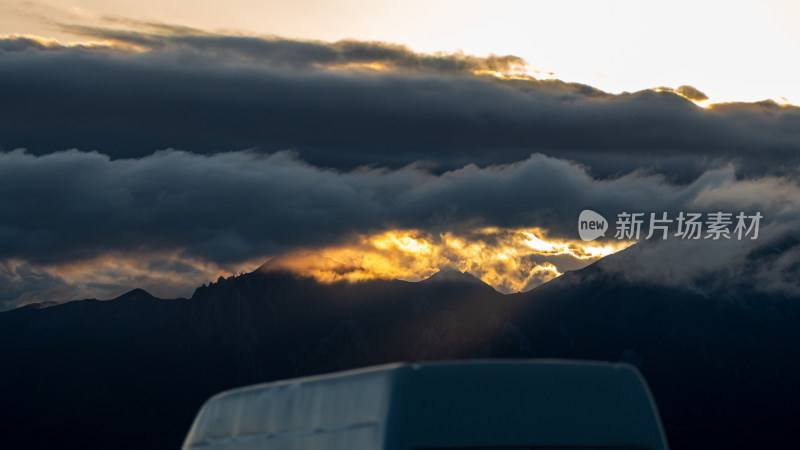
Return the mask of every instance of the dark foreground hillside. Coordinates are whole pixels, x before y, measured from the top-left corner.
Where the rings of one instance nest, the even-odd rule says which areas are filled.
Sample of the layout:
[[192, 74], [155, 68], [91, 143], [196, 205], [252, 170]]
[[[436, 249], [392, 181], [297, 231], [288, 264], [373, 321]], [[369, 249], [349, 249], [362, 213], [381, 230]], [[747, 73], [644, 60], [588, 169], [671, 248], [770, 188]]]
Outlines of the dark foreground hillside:
[[396, 361], [472, 358], [567, 358], [626, 361], [638, 366], [652, 387], [672, 449], [745, 448], [787, 448], [796, 444], [795, 421], [800, 415], [800, 327], [799, 299], [744, 292], [711, 296], [624, 281], [605, 272], [601, 262], [579, 271], [571, 272], [526, 294], [503, 295], [468, 275], [447, 270], [419, 283], [396, 281], [324, 284], [285, 273], [260, 270], [198, 288], [191, 299], [160, 300], [139, 289], [112, 301], [85, 300], [47, 307], [27, 307], [0, 314], [0, 409], [0, 448], [178, 448], [201, 402], [220, 390], [252, 383]]

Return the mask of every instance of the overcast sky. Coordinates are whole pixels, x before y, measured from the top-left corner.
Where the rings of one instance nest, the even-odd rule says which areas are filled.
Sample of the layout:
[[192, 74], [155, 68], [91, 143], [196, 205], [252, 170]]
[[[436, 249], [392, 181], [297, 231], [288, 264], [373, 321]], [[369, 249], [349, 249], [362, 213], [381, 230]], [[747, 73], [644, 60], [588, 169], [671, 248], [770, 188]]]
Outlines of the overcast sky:
[[[753, 249], [796, 232], [798, 216], [798, 152], [800, 148], [800, 108], [773, 102], [710, 104], [702, 98], [750, 100], [791, 94], [786, 76], [798, 76], [787, 50], [798, 42], [796, 32], [766, 10], [738, 3], [712, 17], [701, 8], [670, 6], [660, 12], [621, 2], [594, 2], [563, 9], [536, 2], [435, 4], [427, 9], [407, 2], [400, 10], [356, 1], [334, 9], [326, 4], [268, 8], [259, 2], [256, 10], [193, 3], [183, 9], [172, 4], [57, 2], [6, 3], [0, 28], [0, 94], [0, 309], [34, 301], [113, 296], [138, 286], [162, 296], [190, 295], [193, 287], [220, 276], [252, 270], [269, 257], [283, 253], [351, 248], [393, 256], [369, 238], [396, 229], [406, 233], [396, 246], [447, 245], [445, 237], [472, 240], [498, 254], [531, 244], [515, 238], [536, 227], [550, 243], [577, 241], [576, 219], [582, 209], [593, 209], [613, 218], [618, 212], [759, 211], [766, 217], [760, 242], [699, 243], [689, 248], [694, 265], [682, 265], [689, 275], [674, 272], [675, 255], [666, 281], [683, 283], [692, 272], [746, 260]], [[513, 253], [513, 269], [525, 271], [519, 280], [495, 287], [525, 288], [595, 260], [551, 253]], [[451, 248], [428, 265], [448, 263], [492, 278], [506, 266], [477, 267]], [[769, 50], [750, 51], [732, 30], [731, 22], [763, 29], [752, 42]], [[782, 255], [769, 275], [790, 276], [797, 268], [797, 249]], [[641, 252], [653, 268], [646, 276], [662, 273], [656, 256]], [[524, 64], [556, 75], [519, 71]], [[760, 78], [749, 78], [750, 68], [761, 63]], [[726, 57], [738, 53], [738, 72]], [[784, 283], [771, 278], [761, 281], [772, 286]]]

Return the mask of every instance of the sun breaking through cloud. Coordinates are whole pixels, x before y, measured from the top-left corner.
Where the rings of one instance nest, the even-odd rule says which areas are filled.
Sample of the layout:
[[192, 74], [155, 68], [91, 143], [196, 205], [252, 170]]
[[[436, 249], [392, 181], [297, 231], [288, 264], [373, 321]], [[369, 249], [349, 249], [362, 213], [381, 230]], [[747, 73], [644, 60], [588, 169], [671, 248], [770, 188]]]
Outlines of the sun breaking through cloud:
[[487, 227], [467, 232], [449, 232], [434, 234], [420, 230], [391, 230], [373, 234], [363, 234], [343, 245], [299, 250], [274, 258], [263, 269], [281, 269], [328, 282], [394, 278], [412, 281], [421, 280], [444, 268], [454, 268], [474, 275], [501, 292], [508, 293], [528, 290], [561, 275], [565, 271], [582, 267], [600, 258], [625, 248], [633, 242], [617, 241], [594, 244], [580, 241], [548, 238], [545, 230], [534, 228], [511, 229], [492, 227]]

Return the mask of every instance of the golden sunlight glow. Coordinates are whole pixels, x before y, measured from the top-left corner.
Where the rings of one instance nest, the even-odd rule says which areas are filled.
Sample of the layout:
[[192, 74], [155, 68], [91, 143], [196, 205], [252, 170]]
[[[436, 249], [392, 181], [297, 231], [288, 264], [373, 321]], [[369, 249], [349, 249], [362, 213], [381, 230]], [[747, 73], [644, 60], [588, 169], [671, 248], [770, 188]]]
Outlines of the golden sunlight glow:
[[674, 89], [664, 88], [654, 88], [653, 91], [658, 92], [669, 92], [684, 98], [694, 103], [694, 104], [703, 108], [707, 108], [715, 103], [710, 99], [707, 98], [702, 100], [692, 98], [679, 91]]
[[142, 47], [109, 39], [81, 41], [62, 42], [57, 39], [30, 34], [22, 34], [16, 33], [14, 34], [0, 34], [0, 39], [24, 39], [35, 42], [44, 48], [54, 50], [61, 48], [71, 48], [98, 49], [110, 51], [133, 52], [144, 52], [146, 49]]
[[561, 275], [565, 271], [580, 268], [596, 260], [629, 246], [632, 242], [616, 241], [603, 245], [586, 243], [582, 241], [548, 238], [546, 231], [537, 228], [513, 229], [487, 227], [466, 232], [446, 232], [434, 234], [418, 230], [394, 230], [368, 235], [359, 235], [342, 245], [292, 252], [273, 259], [264, 267], [287, 270], [325, 282], [344, 281], [358, 281], [380, 278], [419, 281], [447, 266], [472, 274], [502, 292], [508, 293], [528, 290]]
[[342, 64], [322, 64], [316, 63], [314, 66], [330, 70], [341, 71], [366, 71], [383, 72], [391, 70], [391, 67], [381, 62], [375, 61], [371, 61], [367, 62], [350, 62]]
[[504, 80], [521, 80], [532, 81], [546, 79], [556, 79], [555, 74], [551, 72], [532, 71], [526, 72], [522, 72], [504, 73], [496, 70], [482, 69], [477, 69], [472, 71], [473, 74], [478, 76], [487, 75]]

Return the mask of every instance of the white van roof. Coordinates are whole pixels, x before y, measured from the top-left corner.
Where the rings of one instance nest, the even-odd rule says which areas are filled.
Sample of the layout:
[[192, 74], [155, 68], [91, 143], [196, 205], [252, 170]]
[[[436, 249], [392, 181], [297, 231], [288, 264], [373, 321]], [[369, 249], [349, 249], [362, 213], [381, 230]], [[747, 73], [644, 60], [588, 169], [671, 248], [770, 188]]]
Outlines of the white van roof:
[[594, 363], [547, 360], [517, 361], [488, 360], [484, 361], [396, 364], [256, 385], [224, 392], [213, 397], [201, 408], [184, 443], [183, 449], [356, 450], [385, 450], [544, 447], [667, 449], [663, 431], [648, 388], [634, 367], [623, 363]]

